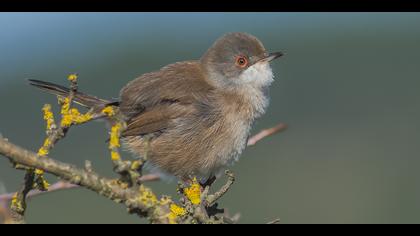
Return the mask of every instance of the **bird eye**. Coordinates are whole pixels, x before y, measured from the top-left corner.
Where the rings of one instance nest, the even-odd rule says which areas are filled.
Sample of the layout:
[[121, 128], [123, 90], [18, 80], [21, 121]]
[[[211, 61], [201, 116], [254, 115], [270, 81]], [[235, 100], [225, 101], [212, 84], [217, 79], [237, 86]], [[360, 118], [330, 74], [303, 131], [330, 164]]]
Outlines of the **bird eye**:
[[248, 62], [249, 61], [245, 58], [247, 57], [242, 56], [238, 56], [240, 57], [237, 57], [236, 61], [236, 65], [242, 68], [247, 66]]

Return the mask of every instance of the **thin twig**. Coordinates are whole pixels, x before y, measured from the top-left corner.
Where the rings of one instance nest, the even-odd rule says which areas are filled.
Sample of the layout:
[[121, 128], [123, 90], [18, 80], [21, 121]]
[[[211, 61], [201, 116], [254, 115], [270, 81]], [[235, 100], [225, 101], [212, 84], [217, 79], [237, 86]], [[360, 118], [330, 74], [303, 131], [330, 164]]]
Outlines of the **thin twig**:
[[231, 171], [227, 170], [226, 170], [225, 174], [227, 175], [228, 179], [228, 180], [225, 185], [222, 186], [221, 189], [212, 195], [209, 195], [207, 198], [207, 206], [211, 206], [212, 205], [224, 195], [230, 188], [234, 182], [235, 180], [234, 174]]
[[140, 182], [145, 183], [143, 182], [148, 182], [159, 181], [161, 179], [160, 175], [156, 174], [146, 174], [148, 175], [141, 176], [139, 179]]
[[[28, 198], [48, 193], [59, 191], [63, 190], [76, 188], [80, 186], [76, 185], [63, 181], [58, 181], [50, 186], [47, 191], [42, 191], [34, 189], [35, 190], [30, 191], [27, 195]], [[0, 195], [0, 202], [5, 201], [10, 201], [13, 199], [14, 193], [8, 193], [6, 194]]]
[[[13, 219], [17, 217], [12, 217], [13, 213], [9, 208], [8, 206], [14, 197], [16, 193], [10, 193], [6, 194], [0, 195], [0, 215], [2, 218], [3, 222], [12, 223], [24, 223], [23, 218], [19, 218], [19, 220], [15, 219]], [[26, 205], [26, 203], [27, 199], [36, 196], [57, 191], [79, 187], [78, 185], [71, 184], [67, 182], [63, 181], [60, 181], [50, 186], [47, 191], [41, 191], [37, 189], [34, 189], [27, 193], [24, 201]]]
[[279, 124], [271, 128], [265, 129], [261, 131], [255, 135], [249, 138], [248, 141], [247, 146], [252, 146], [256, 144], [258, 142], [267, 137], [283, 131], [287, 129], [287, 124], [283, 123], [279, 123]]

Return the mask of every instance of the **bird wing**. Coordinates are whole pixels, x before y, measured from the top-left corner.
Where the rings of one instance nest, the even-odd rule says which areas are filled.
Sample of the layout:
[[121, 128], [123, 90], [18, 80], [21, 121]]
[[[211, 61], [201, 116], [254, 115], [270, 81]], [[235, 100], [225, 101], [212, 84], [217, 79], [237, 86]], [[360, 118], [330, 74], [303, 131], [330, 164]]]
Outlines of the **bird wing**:
[[174, 120], [180, 117], [196, 114], [199, 112], [202, 103], [207, 101], [209, 92], [213, 88], [206, 81], [201, 67], [198, 62], [180, 62], [163, 67], [161, 70], [154, 72], [145, 74], [129, 83], [121, 90], [120, 97], [120, 108], [122, 112], [128, 119], [126, 130], [122, 133], [122, 137], [142, 135], [153, 133], [161, 132], [170, 127]]
[[[175, 104], [162, 104], [148, 109], [138, 114], [129, 120], [127, 124], [127, 128], [123, 131], [122, 135], [123, 137], [134, 136], [140, 136], [153, 133], [162, 132], [170, 126], [173, 119], [183, 116], [187, 115], [189, 113], [186, 109], [179, 105]], [[190, 108], [189, 110], [194, 110]]]

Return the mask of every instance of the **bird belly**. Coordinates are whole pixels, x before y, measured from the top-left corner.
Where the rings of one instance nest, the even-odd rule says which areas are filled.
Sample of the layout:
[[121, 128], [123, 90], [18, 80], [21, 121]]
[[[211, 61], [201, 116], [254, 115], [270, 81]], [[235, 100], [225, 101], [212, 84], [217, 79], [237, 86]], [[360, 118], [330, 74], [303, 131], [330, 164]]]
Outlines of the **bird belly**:
[[[144, 138], [139, 136], [135, 137], [131, 137], [124, 140], [128, 150], [138, 156], [144, 156], [147, 150], [147, 159], [149, 170], [160, 174], [163, 176], [175, 176], [184, 179], [194, 176], [201, 178], [207, 178], [211, 175], [218, 175], [227, 167], [238, 161], [241, 153], [246, 146], [250, 125], [239, 120], [226, 120], [222, 119], [217, 121], [210, 127], [196, 124], [182, 129], [173, 129], [149, 141], [149, 148], [146, 148], [147, 145]], [[198, 135], [201, 134], [206, 133], [206, 135]]]
[[228, 121], [224, 120], [222, 127], [219, 132], [215, 132], [210, 140], [207, 140], [211, 143], [207, 151], [208, 155], [203, 155], [202, 163], [199, 167], [198, 173], [202, 176], [206, 176], [213, 175], [219, 176], [225, 168], [230, 166], [237, 162], [241, 154], [245, 148], [250, 128], [250, 124], [246, 123], [239, 119]]

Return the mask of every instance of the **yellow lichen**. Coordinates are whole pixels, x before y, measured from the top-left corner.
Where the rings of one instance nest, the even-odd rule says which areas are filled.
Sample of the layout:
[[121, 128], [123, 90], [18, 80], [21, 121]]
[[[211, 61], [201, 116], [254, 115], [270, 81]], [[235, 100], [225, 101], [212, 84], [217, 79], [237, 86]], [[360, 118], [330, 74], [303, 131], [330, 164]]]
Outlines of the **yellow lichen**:
[[179, 217], [175, 214], [172, 212], [171, 212], [167, 215], [168, 223], [171, 224], [178, 224], [178, 219]]
[[[43, 175], [44, 173], [44, 171], [39, 169], [35, 169], [34, 173], [36, 174], [37, 178], [36, 180], [37, 186], [41, 190], [47, 190], [50, 185], [45, 179]], [[48, 138], [46, 138], [43, 145], [42, 146], [39, 150], [38, 152], [38, 156], [41, 157], [47, 156], [49, 153], [50, 148], [52, 144], [51, 145], [51, 140]]]
[[[40, 190], [44, 191], [48, 190], [48, 189], [50, 185], [46, 180], [43, 175], [43, 174], [39, 174], [41, 175], [37, 175], [36, 184], [36, 185]], [[43, 171], [41, 172], [43, 173]]]
[[70, 115], [63, 115], [61, 122], [61, 127], [69, 127], [72, 123], [72, 116]]
[[76, 108], [72, 108], [74, 109], [71, 109], [69, 113], [70, 113], [73, 125], [74, 124], [79, 124], [86, 123], [86, 122], [91, 120], [93, 117], [91, 113], [81, 114]]
[[41, 157], [46, 156], [50, 153], [49, 152], [45, 147], [41, 147], [38, 152], [38, 156]]
[[62, 104], [62, 108], [61, 112], [62, 116], [61, 125], [63, 127], [68, 127], [74, 124], [81, 124], [85, 123], [89, 121], [94, 117], [91, 113], [81, 114], [78, 109], [74, 108], [70, 109], [69, 98], [65, 98]]
[[183, 216], [187, 214], [187, 210], [173, 203], [172, 199], [170, 197], [166, 196], [162, 196], [160, 200], [159, 200], [156, 205], [158, 206], [165, 207], [169, 207], [169, 212], [162, 217], [165, 217], [167, 219], [169, 224], [177, 224], [180, 216]]
[[139, 191], [140, 192], [139, 197], [140, 202], [144, 204], [147, 207], [152, 207], [156, 206], [157, 203], [158, 205], [158, 199], [150, 189], [141, 185]]
[[194, 178], [190, 187], [184, 189], [184, 193], [187, 198], [189, 199], [192, 204], [197, 205], [201, 203], [201, 186], [198, 182], [196, 178]]
[[178, 222], [179, 217], [186, 215], [187, 213], [186, 209], [177, 205], [173, 203], [170, 206], [170, 212], [167, 217], [168, 217], [169, 224], [177, 224]]
[[47, 125], [47, 130], [49, 130], [51, 129], [53, 124], [54, 124], [54, 116], [51, 110], [51, 105], [49, 104], [45, 104], [42, 110], [43, 110], [44, 114], [44, 120], [46, 121]]
[[41, 190], [44, 191], [48, 190], [48, 189], [50, 185], [46, 180], [44, 176], [44, 171], [39, 169], [36, 169], [34, 172], [36, 176], [35, 184], [35, 188], [36, 187]]
[[47, 189], [50, 187], [50, 183], [49, 185], [48, 181], [46, 181], [43, 177], [42, 175], [42, 185], [45, 190], [49, 190]]
[[72, 123], [72, 116], [69, 112], [70, 108], [70, 98], [67, 97], [61, 100], [62, 103], [61, 106], [61, 113], [62, 117], [60, 126], [61, 125], [63, 127], [69, 127]]
[[78, 75], [76, 74], [71, 74], [68, 76], [68, 80], [71, 82], [76, 82], [78, 78]]
[[140, 161], [136, 160], [137, 161], [133, 161], [130, 168], [132, 169], [130, 170], [137, 170], [141, 167], [142, 163]]
[[112, 106], [109, 106], [105, 107], [102, 111], [102, 113], [110, 117], [115, 115], [115, 110]]
[[[112, 161], [117, 161], [121, 159], [120, 155], [116, 149], [120, 147], [120, 133], [122, 128], [122, 124], [120, 123], [115, 123], [111, 128], [110, 135], [109, 148], [111, 152], [111, 157]], [[110, 106], [106, 106], [101, 112], [109, 117], [113, 117], [116, 113], [114, 107]]]
[[47, 156], [49, 154], [49, 150], [51, 143], [50, 139], [48, 138], [46, 138], [42, 147], [39, 149], [38, 154], [39, 157]]
[[117, 150], [116, 149], [120, 147], [120, 132], [122, 128], [122, 126], [120, 123], [116, 123], [116, 124], [112, 126], [110, 134], [109, 148], [111, 152], [111, 158], [113, 161], [117, 161], [120, 160], [120, 156]]
[[18, 193], [15, 193], [12, 198], [11, 203], [12, 207], [14, 207], [16, 209], [22, 209], [22, 206], [20, 201], [18, 201]]
[[116, 123], [111, 129], [110, 137], [109, 148], [111, 149], [120, 147], [120, 132], [122, 128], [122, 125], [120, 123]]
[[115, 151], [111, 151], [111, 160], [113, 161], [117, 161], [121, 159], [120, 154], [119, 153]]
[[171, 213], [175, 214], [177, 216], [183, 216], [187, 213], [186, 209], [177, 205], [173, 203], [173, 204], [170, 205], [170, 209]]
[[51, 144], [51, 142], [49, 138], [45, 139], [43, 146], [44, 147], [48, 148]]
[[63, 115], [67, 114], [70, 108], [70, 98], [66, 97], [64, 99], [60, 99], [61, 105], [61, 114]]
[[15, 193], [12, 198], [12, 204], [15, 204], [17, 202], [17, 198], [18, 194], [16, 193]]
[[74, 117], [74, 123], [77, 124], [82, 124], [87, 122], [91, 120], [93, 116], [90, 114], [85, 114], [83, 115], [79, 115], [81, 116]]

